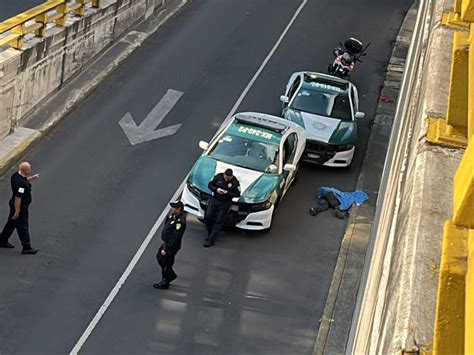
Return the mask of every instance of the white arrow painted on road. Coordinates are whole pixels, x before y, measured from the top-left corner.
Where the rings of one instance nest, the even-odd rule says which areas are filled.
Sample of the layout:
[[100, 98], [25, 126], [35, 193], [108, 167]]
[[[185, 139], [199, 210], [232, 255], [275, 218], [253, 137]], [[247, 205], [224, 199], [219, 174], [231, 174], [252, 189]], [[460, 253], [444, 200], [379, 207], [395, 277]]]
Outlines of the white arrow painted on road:
[[183, 94], [184, 93], [170, 88], [167, 92], [150, 112], [140, 125], [137, 125], [131, 114], [127, 112], [119, 122], [119, 123], [130, 142], [133, 145], [172, 135], [176, 133], [181, 128], [181, 123], [164, 128], [155, 130], [178, 101]]
[[[120, 277], [99, 308], [74, 346], [69, 355], [77, 355], [81, 350], [93, 332], [131, 274], [160, 227], [169, 212], [168, 206], [162, 212], [154, 224]], [[221, 127], [233, 116], [244, 99], [272, 57], [279, 47], [281, 43], [309, 0], [303, 0], [291, 19], [274, 45], [254, 75], [241, 94], [231, 110], [226, 117]], [[187, 180], [187, 175], [171, 198], [170, 202], [178, 199], [182, 192]]]

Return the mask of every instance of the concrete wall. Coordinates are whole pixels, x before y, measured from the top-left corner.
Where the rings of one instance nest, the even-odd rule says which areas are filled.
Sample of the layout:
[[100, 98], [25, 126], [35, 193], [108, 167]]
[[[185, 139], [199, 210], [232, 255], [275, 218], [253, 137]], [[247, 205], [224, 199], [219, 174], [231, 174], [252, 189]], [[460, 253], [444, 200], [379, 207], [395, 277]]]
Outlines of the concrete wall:
[[19, 50], [12, 49], [0, 50], [0, 139], [12, 132], [17, 125], [18, 121], [28, 116], [34, 109], [75, 75], [82, 71], [91, 61], [136, 22], [143, 19], [163, 4], [164, 0], [103, 0], [99, 9], [90, 8], [83, 17], [70, 16], [65, 26], [61, 27], [51, 25], [44, 38], [40, 38], [32, 36], [28, 37], [23, 48]]
[[398, 352], [403, 349], [409, 351], [420, 349], [430, 351], [432, 346], [438, 281], [439, 275], [438, 270], [441, 253], [444, 220], [451, 218], [452, 206], [453, 178], [464, 150], [445, 148], [431, 144], [426, 141], [427, 117], [446, 117], [449, 86], [453, 29], [440, 25], [441, 13], [452, 10], [454, 1], [450, 0], [436, 0], [429, 30], [425, 34], [422, 65], [418, 72], [418, 87], [415, 94], [411, 97], [409, 111], [404, 124], [409, 126], [405, 139], [408, 143], [405, 153], [405, 163], [399, 171], [399, 184], [397, 216], [396, 222], [391, 229], [389, 258], [385, 259], [386, 287], [379, 296], [384, 299], [378, 312], [379, 318], [375, 320], [379, 325], [371, 334], [371, 353], [385, 354]]

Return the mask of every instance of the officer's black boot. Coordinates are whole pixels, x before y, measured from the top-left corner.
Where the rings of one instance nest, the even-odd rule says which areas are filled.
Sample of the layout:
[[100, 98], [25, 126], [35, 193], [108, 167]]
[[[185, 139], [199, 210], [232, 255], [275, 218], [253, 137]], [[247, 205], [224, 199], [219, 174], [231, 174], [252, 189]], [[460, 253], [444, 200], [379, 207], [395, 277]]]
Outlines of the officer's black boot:
[[33, 255], [37, 253], [38, 251], [38, 249], [34, 248], [32, 248], [30, 244], [28, 244], [23, 246], [22, 254], [29, 255]]
[[159, 283], [155, 283], [153, 286], [154, 288], [159, 289], [168, 289], [169, 287], [169, 283], [164, 280], [160, 281]]
[[14, 248], [14, 245], [8, 242], [8, 240], [4, 239], [2, 234], [0, 234], [0, 248]]
[[14, 245], [10, 243], [6, 240], [4, 240], [4, 239], [0, 234], [0, 248], [14, 248]]
[[205, 239], [203, 246], [206, 247], [210, 247], [214, 245], [214, 242], [211, 237], [209, 237]]
[[14, 245], [8, 242], [0, 242], [0, 248], [14, 248]]

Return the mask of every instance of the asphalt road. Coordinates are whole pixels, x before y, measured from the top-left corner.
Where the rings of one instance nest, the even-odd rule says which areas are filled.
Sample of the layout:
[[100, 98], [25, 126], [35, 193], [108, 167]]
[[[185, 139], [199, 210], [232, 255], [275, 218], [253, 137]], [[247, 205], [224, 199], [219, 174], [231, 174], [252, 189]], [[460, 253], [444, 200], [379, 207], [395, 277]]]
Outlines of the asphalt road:
[[[18, 246], [13, 250], [0, 250], [1, 287], [0, 292], [0, 354], [65, 354], [72, 349], [122, 274], [144, 239], [200, 153], [197, 141], [210, 139], [273, 46], [299, 6], [301, 1], [273, 0], [210, 0], [193, 2], [142, 47], [30, 154], [33, 170], [41, 174], [41, 179], [34, 183], [30, 222], [33, 242], [41, 251], [35, 256], [21, 256], [16, 236], [11, 240]], [[154, 257], [161, 240], [156, 236], [82, 348], [84, 354], [126, 354], [163, 353], [186, 354], [311, 354], [345, 225], [328, 212], [312, 218], [307, 212], [317, 186], [327, 185], [350, 191], [355, 188], [369, 132], [368, 120], [362, 120], [356, 158], [351, 168], [337, 170], [303, 164], [298, 182], [281, 203], [271, 232], [257, 233], [229, 230], [222, 234], [214, 248], [202, 249], [203, 225], [190, 217], [183, 247], [177, 257], [176, 270], [179, 276], [171, 290], [154, 290], [151, 285], [160, 279]], [[325, 71], [333, 46], [350, 35], [372, 42], [368, 56], [355, 70], [353, 77], [361, 95], [361, 109], [372, 115], [392, 44], [410, 0], [383, 2], [375, 0], [324, 2], [310, 0], [240, 105], [238, 111], [251, 110], [279, 114], [279, 98], [291, 72], [304, 69]], [[142, 120], [169, 88], [185, 92], [161, 126], [183, 123], [177, 135], [131, 147], [117, 122], [129, 111], [137, 121]], [[0, 215], [6, 215], [9, 195], [8, 176], [0, 184]]]
[[0, 22], [5, 20], [29, 9], [36, 6], [46, 2], [46, 0], [0, 0]]

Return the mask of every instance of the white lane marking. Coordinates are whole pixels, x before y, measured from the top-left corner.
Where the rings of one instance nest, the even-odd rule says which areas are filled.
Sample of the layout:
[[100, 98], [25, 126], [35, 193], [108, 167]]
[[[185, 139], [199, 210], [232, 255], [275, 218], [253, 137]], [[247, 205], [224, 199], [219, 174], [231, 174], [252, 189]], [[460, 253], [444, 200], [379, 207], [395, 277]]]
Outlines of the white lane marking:
[[[169, 210], [167, 206], [156, 221], [122, 275], [103, 303], [94, 317], [71, 351], [69, 355], [75, 355], [79, 352], [118, 293], [120, 289], [131, 273], [155, 234], [161, 224], [164, 220]], [[254, 83], [274, 53], [298, 16], [306, 4], [308, 0], [303, 0], [290, 21], [269, 53], [260, 66], [234, 105], [221, 126], [225, 124], [228, 119], [235, 113], [238, 107], [243, 100]], [[170, 201], [176, 200], [181, 193], [186, 183], [187, 175], [176, 191]]]
[[[147, 247], [161, 224], [165, 219], [169, 210], [168, 205], [162, 212], [158, 218], [135, 254], [120, 278], [113, 288], [84, 332], [70, 353], [71, 354], [77, 354], [80, 350], [108, 308], [131, 273]], [[176, 200], [179, 196], [187, 180], [185, 179], [174, 194], [170, 201], [170, 202]]]
[[268, 62], [276, 51], [289, 30], [300, 13], [306, 4], [308, 0], [303, 0], [286, 27], [275, 44], [266, 57], [257, 71], [244, 90], [234, 105], [232, 109], [226, 118], [230, 118], [236, 111], [238, 107], [241, 103], [254, 83], [265, 67]]

